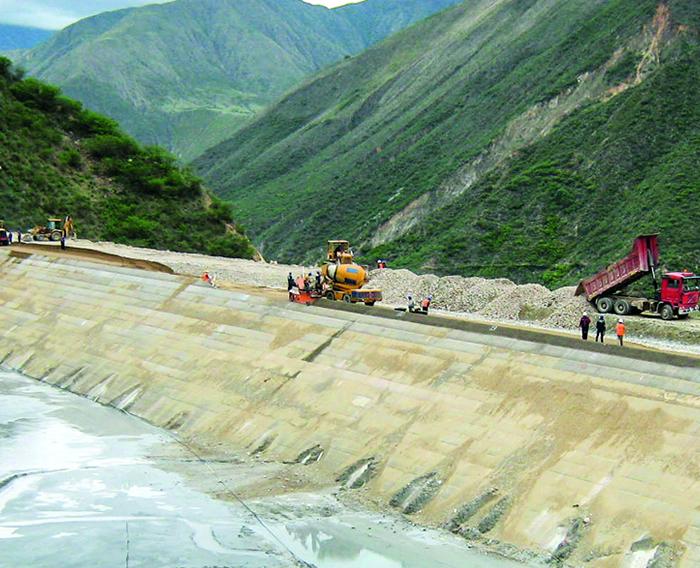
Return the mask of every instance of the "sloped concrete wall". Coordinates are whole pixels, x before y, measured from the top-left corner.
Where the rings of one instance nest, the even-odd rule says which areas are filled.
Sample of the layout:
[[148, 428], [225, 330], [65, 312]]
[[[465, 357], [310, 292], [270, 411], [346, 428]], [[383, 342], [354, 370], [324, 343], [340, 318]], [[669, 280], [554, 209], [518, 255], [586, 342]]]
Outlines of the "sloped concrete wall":
[[190, 278], [2, 251], [0, 255], [0, 359], [5, 366], [126, 410], [185, 436], [219, 440], [273, 460], [302, 460], [331, 482], [338, 478], [349, 487], [362, 487], [368, 497], [413, 515], [418, 521], [442, 524], [468, 538], [495, 539], [588, 566], [700, 565], [700, 374], [696, 365], [671, 365], [517, 339], [292, 304], [267, 296], [210, 289]]

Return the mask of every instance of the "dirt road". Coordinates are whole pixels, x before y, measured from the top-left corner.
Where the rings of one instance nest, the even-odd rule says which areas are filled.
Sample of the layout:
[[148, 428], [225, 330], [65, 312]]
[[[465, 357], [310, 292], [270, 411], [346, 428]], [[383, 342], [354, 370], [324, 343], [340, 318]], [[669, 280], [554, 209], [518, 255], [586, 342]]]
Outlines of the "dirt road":
[[[573, 287], [550, 291], [539, 285], [516, 285], [504, 279], [493, 280], [456, 277], [439, 278], [433, 275], [418, 276], [406, 270], [373, 271], [373, 283], [384, 291], [383, 307], [403, 306], [405, 295], [410, 292], [416, 299], [429, 294], [434, 294], [434, 313], [445, 316], [548, 330], [568, 334], [578, 334], [577, 323], [583, 310], [588, 310], [592, 315], [593, 309], [582, 298], [573, 297]], [[94, 242], [86, 240], [71, 240], [66, 251], [61, 251], [57, 243], [25, 244], [15, 247], [19, 251], [41, 251], [46, 254], [61, 255], [144, 269], [199, 277], [206, 271], [214, 275], [219, 286], [226, 288], [253, 287], [268, 289], [286, 290], [287, 275], [291, 272], [295, 276], [317, 271], [317, 267], [266, 263], [247, 260], [142, 248], [106, 242]], [[689, 320], [668, 322], [652, 316], [627, 316], [627, 328], [631, 341], [652, 348], [700, 354], [700, 314], [694, 314]], [[609, 342], [617, 341], [612, 332], [615, 316], [608, 316]]]

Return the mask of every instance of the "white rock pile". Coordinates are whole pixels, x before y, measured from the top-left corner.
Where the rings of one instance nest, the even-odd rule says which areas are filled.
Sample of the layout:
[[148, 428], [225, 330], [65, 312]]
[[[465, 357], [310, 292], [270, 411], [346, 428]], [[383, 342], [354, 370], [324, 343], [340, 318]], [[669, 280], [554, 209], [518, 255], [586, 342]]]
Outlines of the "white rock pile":
[[574, 296], [575, 287], [567, 287], [552, 291], [538, 284], [517, 285], [508, 279], [488, 279], [476, 277], [417, 275], [408, 270], [383, 269], [371, 271], [371, 286], [383, 290], [385, 305], [406, 306], [406, 298], [410, 293], [417, 302], [428, 295], [433, 295], [432, 307], [447, 311], [476, 314], [489, 319], [531, 321], [553, 327], [576, 328], [582, 312], [592, 310], [585, 298]]

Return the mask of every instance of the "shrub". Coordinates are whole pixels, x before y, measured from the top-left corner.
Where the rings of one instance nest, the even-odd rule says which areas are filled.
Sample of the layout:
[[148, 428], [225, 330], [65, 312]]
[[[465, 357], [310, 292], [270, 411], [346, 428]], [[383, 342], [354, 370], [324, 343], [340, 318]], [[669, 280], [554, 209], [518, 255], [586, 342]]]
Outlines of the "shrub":
[[51, 85], [45, 84], [33, 78], [28, 78], [13, 84], [10, 89], [15, 98], [29, 106], [36, 109], [48, 112], [55, 112], [58, 107], [58, 99], [61, 93], [59, 88]]
[[230, 223], [233, 219], [233, 213], [231, 205], [217, 198], [212, 198], [212, 202], [208, 210], [209, 215], [212, 220], [224, 223]]
[[122, 135], [105, 134], [107, 135], [100, 135], [85, 141], [84, 146], [88, 152], [98, 159], [110, 158], [127, 159], [137, 154], [139, 150], [138, 144], [134, 140]]
[[109, 118], [85, 109], [83, 109], [77, 116], [73, 125], [74, 130], [78, 133], [86, 136], [105, 135], [111, 134], [116, 135], [120, 133], [118, 123]]
[[253, 258], [255, 251], [249, 241], [244, 237], [232, 234], [227, 235], [213, 239], [207, 248], [208, 254], [216, 256], [236, 257], [243, 258]]
[[76, 149], [71, 148], [64, 151], [60, 153], [58, 157], [59, 161], [64, 167], [68, 167], [78, 169], [82, 166], [82, 161], [80, 153]]
[[123, 235], [131, 239], [148, 239], [153, 237], [159, 227], [158, 223], [135, 215], [132, 215], [124, 219], [119, 228], [119, 232]]

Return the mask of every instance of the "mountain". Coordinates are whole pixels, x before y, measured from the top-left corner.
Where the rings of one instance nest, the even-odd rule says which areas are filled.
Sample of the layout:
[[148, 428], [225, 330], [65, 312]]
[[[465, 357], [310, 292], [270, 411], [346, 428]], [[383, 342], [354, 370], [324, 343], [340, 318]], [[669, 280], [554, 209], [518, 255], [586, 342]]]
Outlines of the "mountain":
[[143, 148], [123, 133], [112, 120], [85, 109], [81, 104], [62, 95], [58, 89], [32, 78], [23, 80], [7, 58], [0, 57], [0, 193], [2, 197], [0, 215], [11, 229], [32, 227], [46, 222], [47, 217], [73, 215], [79, 235], [83, 237], [173, 250], [203, 252], [228, 256], [252, 257], [255, 252], [247, 238], [236, 231], [231, 219], [230, 207], [209, 196], [191, 173], [175, 166], [175, 158], [160, 148], [154, 147]]
[[283, 93], [323, 67], [362, 50], [370, 44], [419, 19], [452, 4], [458, 0], [374, 0], [333, 10], [295, 0], [177, 0], [169, 3], [104, 13], [81, 21], [56, 34], [52, 39], [23, 57], [20, 62], [32, 75], [59, 85], [66, 93], [93, 108], [118, 120], [127, 131], [143, 142], [165, 145], [187, 161], [205, 149], [226, 138]]
[[36, 28], [4, 24], [0, 23], [0, 51], [8, 51], [33, 48], [50, 37], [53, 33], [53, 31]]
[[603, 2], [578, 2], [571, 0], [468, 0], [395, 35], [361, 54], [316, 75], [229, 139], [207, 152], [193, 164], [217, 193], [229, 201], [267, 257], [283, 260], [310, 260], [318, 257], [327, 238], [350, 238], [369, 261], [386, 256], [394, 266], [447, 274], [498, 276], [543, 281], [551, 285], [571, 283], [627, 251], [636, 233], [660, 231], [665, 261], [675, 269], [700, 265], [700, 208], [695, 206], [700, 196], [700, 5], [692, 0], [610, 0]]

